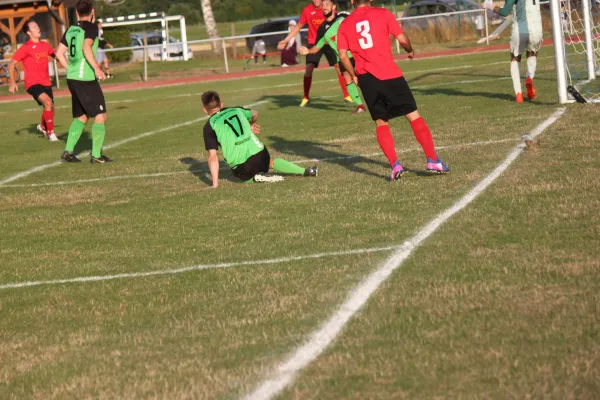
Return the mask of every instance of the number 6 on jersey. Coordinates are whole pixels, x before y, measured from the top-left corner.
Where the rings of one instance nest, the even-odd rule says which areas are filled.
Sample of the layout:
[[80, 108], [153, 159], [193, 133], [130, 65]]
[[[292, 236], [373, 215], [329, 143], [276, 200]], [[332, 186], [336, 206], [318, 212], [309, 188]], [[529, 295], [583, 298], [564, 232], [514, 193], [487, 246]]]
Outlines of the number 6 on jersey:
[[372, 37], [370, 33], [370, 26], [369, 21], [363, 21], [356, 24], [356, 29], [357, 33], [360, 33], [362, 37], [359, 40], [360, 47], [363, 49], [368, 49], [373, 47], [373, 41]]

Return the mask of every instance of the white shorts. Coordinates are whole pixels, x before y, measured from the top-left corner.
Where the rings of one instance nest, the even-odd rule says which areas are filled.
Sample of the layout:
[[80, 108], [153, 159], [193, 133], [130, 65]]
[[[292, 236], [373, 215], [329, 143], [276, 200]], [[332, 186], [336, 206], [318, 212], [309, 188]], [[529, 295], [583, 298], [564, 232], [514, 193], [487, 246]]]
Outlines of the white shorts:
[[543, 34], [540, 32], [520, 32], [514, 29], [511, 36], [510, 45], [510, 52], [515, 56], [523, 55], [526, 51], [535, 52], [537, 53], [540, 49], [543, 38]]
[[106, 54], [104, 50], [105, 49], [98, 48], [97, 51], [96, 61], [100, 64], [103, 63], [106, 58]]

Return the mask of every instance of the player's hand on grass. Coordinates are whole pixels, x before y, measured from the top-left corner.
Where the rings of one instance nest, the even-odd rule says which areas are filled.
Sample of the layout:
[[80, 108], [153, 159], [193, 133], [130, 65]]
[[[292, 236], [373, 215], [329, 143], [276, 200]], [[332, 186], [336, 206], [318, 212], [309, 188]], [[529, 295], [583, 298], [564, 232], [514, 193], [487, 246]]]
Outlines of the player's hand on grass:
[[106, 76], [104, 72], [101, 68], [97, 68], [95, 71], [95, 72], [97, 79], [104, 80], [102, 81], [106, 80]]
[[302, 45], [299, 49], [299, 54], [302, 55], [308, 55], [309, 53], [309, 49], [307, 47], [303, 46]]
[[213, 188], [211, 189], [217, 189], [219, 185], [219, 183], [217, 180], [215, 183], [214, 181], [211, 187]]
[[259, 124], [257, 123], [255, 123], [251, 125], [251, 129], [252, 131], [255, 135], [259, 135], [261, 130], [261, 128]]
[[408, 58], [409, 60], [413, 60], [415, 55], [415, 53], [413, 49], [412, 51], [408, 52], [407, 53]]
[[15, 82], [9, 84], [9, 90], [12, 94], [16, 94], [14, 93], [18, 92], [18, 86]]

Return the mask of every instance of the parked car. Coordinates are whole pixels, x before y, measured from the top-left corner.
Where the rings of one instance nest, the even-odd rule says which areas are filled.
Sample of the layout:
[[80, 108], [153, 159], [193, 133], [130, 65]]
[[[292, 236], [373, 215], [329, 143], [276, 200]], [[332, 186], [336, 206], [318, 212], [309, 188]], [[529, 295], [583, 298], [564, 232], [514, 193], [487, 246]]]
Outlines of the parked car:
[[[290, 20], [299, 21], [299, 16], [294, 17], [280, 18], [267, 21], [253, 26], [249, 32], [249, 34], [260, 34], [273, 32], [288, 31], [289, 23]], [[277, 35], [263, 36], [263, 39], [267, 47], [268, 51], [275, 51], [278, 43], [286, 37], [287, 33], [282, 33]], [[252, 51], [254, 44], [255, 38], [246, 38], [246, 45], [249, 51]], [[307, 44], [307, 32], [301, 32], [301, 39], [303, 44]]]
[[[473, 0], [419, 0], [409, 4], [402, 18], [430, 15], [449, 13], [458, 11], [477, 10], [481, 10], [481, 6]], [[403, 20], [402, 25], [406, 28], [413, 28], [426, 29], [432, 20], [436, 23], [444, 22], [450, 26], [458, 24], [458, 16], [447, 15], [449, 16], [441, 16], [433, 18], [422, 18], [411, 20]], [[474, 13], [461, 15], [482, 30], [482, 18], [478, 21], [478, 17], [482, 17], [483, 13], [477, 14]], [[486, 10], [489, 23], [493, 25], [499, 24], [505, 19], [490, 10]]]
[[[167, 59], [168, 61], [179, 60], [183, 60], [183, 43], [180, 41], [169, 36], [168, 40], [167, 49], [168, 54]], [[148, 45], [162, 45], [163, 39], [161, 32], [150, 32], [146, 34]], [[162, 59], [161, 55], [162, 47], [149, 47], [147, 54], [150, 61], [161, 61]], [[144, 42], [144, 33], [131, 33], [131, 46], [143, 46]], [[137, 49], [133, 51], [132, 61], [143, 61], [144, 57], [144, 49]], [[193, 51], [188, 47], [188, 58], [193, 59]]]

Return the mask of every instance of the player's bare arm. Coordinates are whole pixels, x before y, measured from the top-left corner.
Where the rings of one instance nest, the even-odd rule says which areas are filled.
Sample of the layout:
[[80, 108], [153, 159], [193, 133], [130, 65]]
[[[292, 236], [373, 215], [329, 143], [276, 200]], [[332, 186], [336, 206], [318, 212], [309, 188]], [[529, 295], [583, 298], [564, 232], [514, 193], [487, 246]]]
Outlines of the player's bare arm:
[[495, 6], [493, 0], [486, 0], [483, 4], [483, 8], [485, 8], [490, 10], [504, 17], [507, 17], [510, 13], [511, 12], [513, 7], [516, 2], [516, 0], [507, 0], [502, 8]]
[[301, 46], [299, 50], [299, 54], [302, 55], [316, 54], [317, 53], [322, 49], [316, 45], [309, 49], [305, 46]]
[[66, 56], [68, 48], [67, 46], [62, 43], [59, 43], [59, 44], [55, 51], [56, 57], [60, 64], [65, 70], [68, 69], [68, 60]]
[[250, 121], [251, 127], [252, 132], [256, 135], [259, 135], [261, 130], [261, 128], [259, 124], [257, 123], [258, 117], [258, 112], [255, 110], [251, 110], [252, 112], [252, 117]]
[[212, 149], [208, 151], [209, 155], [208, 157], [208, 161], [210, 172], [212, 179], [212, 187], [216, 189], [219, 184], [219, 162], [217, 154], [217, 150]]
[[302, 24], [298, 23], [294, 28], [286, 37], [286, 38], [279, 42], [277, 46], [278, 50], [282, 50], [286, 48], [287, 43], [298, 34], [304, 25], [305, 24]]
[[95, 40], [89, 38], [85, 38], [83, 46], [83, 52], [86, 59], [90, 65], [94, 70], [97, 78], [104, 80], [106, 79], [106, 75], [97, 62], [94, 56], [92, 47]]
[[405, 50], [408, 55], [408, 57], [411, 61], [414, 57], [414, 50], [412, 46], [411, 42], [407, 35], [404, 33], [400, 33], [402, 34], [398, 35], [396, 39], [397, 39], [401, 47]]
[[352, 80], [356, 86], [359, 86], [358, 79], [355, 72], [354, 68], [348, 56], [348, 50], [346, 49], [339, 49], [338, 48], [340, 61], [346, 70], [346, 71], [350, 76]]
[[8, 63], [9, 81], [9, 91], [13, 94], [14, 94], [19, 91], [18, 90], [18, 86], [16, 83], [16, 77], [15, 64], [16, 64], [14, 60], [11, 60], [9, 64]]

